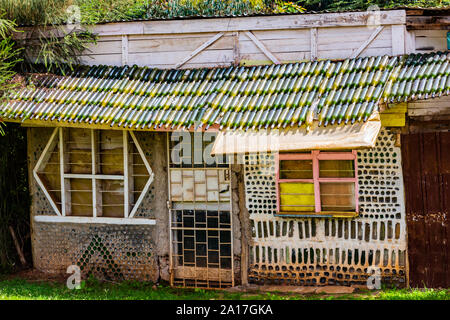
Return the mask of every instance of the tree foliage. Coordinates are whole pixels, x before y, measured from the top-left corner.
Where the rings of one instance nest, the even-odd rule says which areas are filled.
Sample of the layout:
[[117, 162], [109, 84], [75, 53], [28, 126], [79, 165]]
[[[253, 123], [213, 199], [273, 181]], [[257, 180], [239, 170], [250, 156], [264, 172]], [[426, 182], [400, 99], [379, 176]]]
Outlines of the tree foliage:
[[334, 10], [338, 11], [361, 10], [365, 10], [371, 6], [376, 5], [380, 8], [384, 9], [409, 6], [410, 7], [441, 7], [450, 5], [450, 0], [339, 0], [335, 1], [331, 0], [302, 0], [297, 2], [298, 4], [304, 7], [309, 11], [315, 11]]

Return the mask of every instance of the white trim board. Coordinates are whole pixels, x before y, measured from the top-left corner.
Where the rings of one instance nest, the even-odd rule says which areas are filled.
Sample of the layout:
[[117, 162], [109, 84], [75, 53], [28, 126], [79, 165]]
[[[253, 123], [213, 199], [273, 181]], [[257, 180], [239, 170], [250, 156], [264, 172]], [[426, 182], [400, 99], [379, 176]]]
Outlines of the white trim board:
[[86, 217], [64, 216], [37, 215], [33, 217], [35, 222], [55, 223], [69, 223], [92, 224], [99, 224], [122, 225], [156, 225], [156, 219], [132, 218], [116, 218], [94, 217]]

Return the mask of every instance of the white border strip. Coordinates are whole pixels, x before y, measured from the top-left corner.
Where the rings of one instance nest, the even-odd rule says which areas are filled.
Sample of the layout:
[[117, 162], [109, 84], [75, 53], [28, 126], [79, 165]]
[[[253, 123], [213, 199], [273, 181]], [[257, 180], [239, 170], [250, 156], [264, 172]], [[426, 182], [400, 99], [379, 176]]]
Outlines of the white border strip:
[[70, 223], [93, 224], [99, 224], [122, 225], [156, 225], [156, 219], [130, 218], [116, 218], [94, 217], [86, 217], [64, 216], [36, 215], [38, 216], [34, 216], [34, 221], [37, 222], [62, 223]]

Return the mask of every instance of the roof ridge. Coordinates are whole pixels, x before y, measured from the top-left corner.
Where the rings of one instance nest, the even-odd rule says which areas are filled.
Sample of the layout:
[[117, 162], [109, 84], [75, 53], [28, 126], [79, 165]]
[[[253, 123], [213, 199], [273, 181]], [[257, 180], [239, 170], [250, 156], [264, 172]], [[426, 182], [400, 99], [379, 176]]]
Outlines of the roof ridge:
[[166, 129], [203, 127], [207, 129], [216, 125], [222, 129], [258, 129], [299, 127], [314, 118], [322, 126], [360, 122], [365, 122], [373, 112], [378, 111], [380, 102], [386, 104], [421, 99], [426, 99], [449, 94], [450, 86], [450, 51], [438, 53], [364, 57], [335, 61], [327, 60], [257, 66], [240, 66], [223, 68], [179, 69], [154, 69], [135, 66], [114, 67], [103, 65], [77, 69], [67, 76], [53, 75], [35, 76], [36, 89], [24, 88], [12, 97], [13, 102], [0, 107], [0, 115], [11, 121], [54, 121], [71, 124], [105, 125], [139, 129]]

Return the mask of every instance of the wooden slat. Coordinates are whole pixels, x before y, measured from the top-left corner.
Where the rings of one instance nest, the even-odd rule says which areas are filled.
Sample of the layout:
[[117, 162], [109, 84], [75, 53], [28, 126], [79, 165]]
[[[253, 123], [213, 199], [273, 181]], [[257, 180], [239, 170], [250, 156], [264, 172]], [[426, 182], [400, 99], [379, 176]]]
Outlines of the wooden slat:
[[122, 37], [121, 48], [121, 55], [122, 55], [121, 59], [122, 65], [127, 65], [128, 63], [128, 37], [127, 35], [123, 35]]
[[[131, 65], [136, 64], [140, 66], [167, 66], [171, 68], [180, 61], [187, 57], [185, 56], [191, 52], [180, 51], [178, 52], [154, 52], [129, 54], [129, 64]], [[234, 60], [233, 49], [228, 50], [209, 50], [201, 52], [194, 57], [187, 63], [183, 66], [190, 64], [212, 64], [210, 65], [219, 64], [232, 64]]]
[[129, 160], [128, 139], [128, 133], [127, 131], [123, 131], [123, 157], [124, 179], [124, 218], [128, 218], [130, 211], [130, 201], [129, 196], [130, 198], [129, 186], [130, 188], [129, 181], [130, 178], [129, 173]]
[[311, 28], [310, 31], [310, 38], [311, 56], [310, 54], [311, 60], [316, 60], [318, 56], [318, 47], [317, 49], [318, 43], [318, 33], [317, 28]]
[[281, 63], [279, 59], [272, 54], [268, 48], [250, 31], [245, 31], [245, 33], [255, 44], [272, 62], [276, 64], [280, 64]]
[[188, 61], [190, 60], [202, 51], [208, 47], [213, 43], [224, 35], [224, 32], [220, 32], [205, 42], [200, 46], [192, 52], [186, 57], [179, 62], [179, 63], [175, 65], [175, 68], [179, 68], [180, 67]]
[[363, 42], [359, 48], [354, 51], [350, 57], [351, 58], [357, 58], [372, 42], [381, 32], [384, 28], [384, 26], [378, 26], [368, 38], [367, 40]]
[[[129, 52], [132, 53], [165, 52], [174, 52], [181, 51], [188, 52], [196, 49], [212, 37], [210, 33], [206, 34], [201, 34], [194, 37], [186, 37], [182, 34], [176, 35], [178, 37], [168, 38], [163, 36], [159, 37], [153, 36], [146, 38], [142, 36], [140, 40], [133, 39], [129, 39]], [[228, 35], [224, 35], [209, 46], [206, 50], [215, 49], [213, 50], [233, 49], [234, 45], [234, 36]]]
[[[300, 28], [323, 27], [350, 26], [365, 26], [371, 13], [369, 12], [350, 12], [346, 13], [303, 14], [295, 15], [283, 15], [251, 17], [219, 18], [204, 19], [176, 20], [111, 23], [93, 26], [91, 30], [95, 33], [102, 35], [133, 34], [159, 34], [182, 33], [209, 32], [243, 31], [250, 30], [299, 29]], [[404, 10], [394, 10], [384, 12], [380, 17], [380, 21], [381, 25], [402, 24], [406, 23], [406, 15]]]
[[442, 16], [408, 16], [406, 20], [406, 25], [409, 30], [433, 29], [450, 29], [450, 18], [447, 14]]
[[47, 190], [47, 189], [40, 178], [38, 173], [45, 165], [50, 156], [50, 151], [55, 147], [56, 143], [56, 138], [59, 132], [58, 128], [55, 128], [40, 157], [37, 162], [33, 171], [33, 175], [38, 184], [52, 207], [57, 215], [61, 217], [61, 213], [50, 195]]
[[400, 55], [405, 54], [405, 36], [406, 30], [404, 25], [393, 25], [392, 27], [391, 25], [392, 37], [392, 55]]

